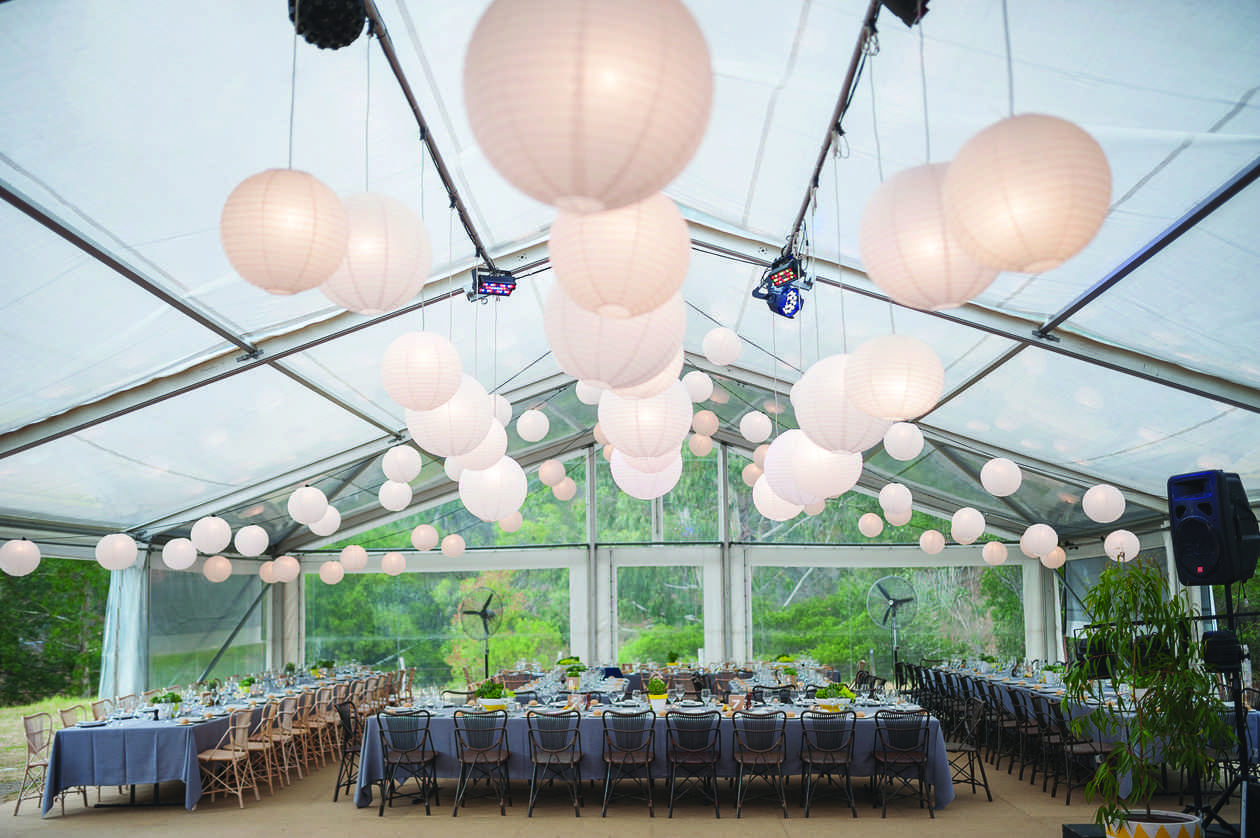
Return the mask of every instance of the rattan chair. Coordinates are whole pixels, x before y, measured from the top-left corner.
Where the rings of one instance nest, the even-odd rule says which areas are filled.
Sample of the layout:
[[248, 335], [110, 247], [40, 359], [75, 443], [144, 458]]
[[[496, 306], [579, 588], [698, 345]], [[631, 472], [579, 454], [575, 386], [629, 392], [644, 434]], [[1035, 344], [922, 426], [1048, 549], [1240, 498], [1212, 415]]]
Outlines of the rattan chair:
[[98, 720], [106, 720], [114, 710], [114, 704], [112, 700], [108, 698], [103, 698], [98, 700], [91, 702], [90, 706], [93, 719]]
[[778, 800], [786, 818], [788, 814], [786, 795], [786, 779], [783, 772], [783, 765], [786, 760], [786, 713], [782, 711], [767, 712], [738, 710], [732, 715], [732, 754], [737, 766], [736, 818], [741, 818], [742, 805], [754, 779], [760, 777], [768, 783]]
[[607, 711], [602, 715], [603, 729], [603, 745], [602, 756], [605, 766], [603, 805], [601, 816], [606, 817], [608, 805], [619, 782], [629, 780], [645, 793], [650, 817], [654, 817], [652, 765], [655, 758], [654, 740], [656, 715], [652, 709], [635, 712]]
[[252, 761], [255, 778], [264, 777], [268, 784], [269, 793], [275, 795], [273, 780], [283, 783], [283, 778], [280, 774], [280, 761], [277, 754], [277, 744], [274, 737], [277, 708], [277, 702], [268, 702], [262, 709], [258, 723], [250, 733], [246, 746]]
[[[411, 710], [403, 712], [383, 712], [377, 715], [378, 727], [385, 770], [380, 782], [380, 802], [378, 816], [382, 816], [387, 802], [391, 809], [394, 800], [404, 798], [424, 801], [426, 815], [431, 813], [429, 798], [433, 797], [437, 802], [437, 781], [435, 769], [437, 754], [433, 747], [429, 729], [431, 714], [424, 710]], [[414, 791], [406, 790], [409, 778], [417, 783]]]
[[[42, 799], [44, 790], [50, 749], [54, 733], [52, 717], [47, 713], [38, 713], [22, 717], [26, 744], [26, 759], [24, 773], [19, 789], [14, 811], [15, 817], [19, 812], [22, 801], [26, 799]], [[64, 815], [65, 795], [78, 790], [83, 796], [84, 807], [88, 805], [85, 786], [64, 789], [57, 795]]]
[[836, 783], [843, 777], [842, 787], [853, 817], [857, 816], [850, 771], [854, 750], [856, 715], [853, 711], [830, 712], [807, 710], [801, 713], [802, 733], [800, 755], [802, 766], [802, 804], [808, 819], [817, 786], [824, 781]]
[[530, 711], [527, 715], [531, 775], [527, 818], [531, 816], [543, 783], [560, 781], [566, 785], [576, 816], [580, 818], [580, 808], [584, 805], [580, 764], [582, 757], [579, 728], [580, 715], [575, 709], [556, 713]]
[[[916, 793], [921, 808], [927, 807], [930, 817], [935, 818], [931, 786], [926, 775], [930, 760], [929, 715], [925, 710], [911, 711], [881, 710], [875, 714], [876, 740], [872, 756], [874, 763], [872, 783], [882, 809], [882, 817], [886, 817], [888, 798], [902, 789]], [[913, 785], [917, 781], [917, 791]]]
[[139, 697], [135, 694], [126, 694], [115, 698], [114, 702], [118, 711], [126, 713], [133, 713], [137, 710], [139, 703]]
[[280, 700], [275, 723], [271, 735], [277, 751], [287, 785], [292, 784], [291, 769], [295, 770], [299, 778], [303, 777], [300, 753], [299, 735], [294, 725], [298, 711], [297, 697], [287, 696]]
[[229, 727], [216, 747], [197, 754], [203, 780], [203, 793], [208, 792], [212, 802], [219, 791], [227, 795], [236, 794], [241, 809], [244, 809], [244, 790], [252, 789], [257, 800], [261, 800], [248, 747], [252, 714], [251, 710], [238, 710], [231, 714]]
[[510, 781], [508, 766], [510, 754], [506, 736], [506, 712], [502, 710], [483, 712], [457, 710], [454, 716], [454, 731], [458, 761], [460, 769], [452, 815], [456, 817], [470, 789], [478, 779], [485, 779], [488, 790], [497, 797], [502, 816], [506, 814], [505, 806], [510, 804]]
[[63, 728], [73, 727], [80, 721], [84, 720], [87, 716], [87, 712], [83, 704], [77, 704], [66, 708], [59, 710], [59, 716]]
[[668, 769], [668, 816], [672, 818], [675, 800], [690, 789], [698, 791], [702, 796], [712, 800], [716, 817], [720, 818], [716, 770], [720, 754], [719, 726], [721, 715], [717, 710], [697, 713], [674, 712], [666, 716], [666, 761]]

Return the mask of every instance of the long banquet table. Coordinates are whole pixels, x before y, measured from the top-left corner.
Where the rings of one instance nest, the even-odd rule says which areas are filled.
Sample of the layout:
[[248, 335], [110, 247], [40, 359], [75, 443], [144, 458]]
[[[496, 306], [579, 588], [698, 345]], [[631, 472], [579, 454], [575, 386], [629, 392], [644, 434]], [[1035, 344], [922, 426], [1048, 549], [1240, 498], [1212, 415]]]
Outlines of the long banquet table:
[[[364, 732], [355, 797], [356, 805], [363, 808], [372, 804], [374, 787], [385, 775], [377, 717], [368, 717]], [[456, 778], [459, 773], [454, 734], [453, 708], [434, 710], [429, 729], [437, 755], [436, 773], [439, 778]], [[945, 808], [955, 797], [945, 743], [937, 718], [930, 719], [929, 782], [935, 787], [935, 808]], [[583, 779], [603, 780], [603, 720], [595, 714], [584, 714], [580, 722], [579, 735], [582, 751], [581, 772]], [[511, 715], [507, 721], [507, 737], [510, 754], [508, 766], [509, 776], [517, 780], [530, 777], [527, 721], [523, 715]], [[855, 776], [869, 776], [874, 768], [871, 754], [875, 741], [874, 707], [859, 708], [865, 715], [856, 723], [854, 756], [850, 772]], [[787, 720], [785, 773], [796, 774], [801, 772], [800, 753], [801, 726], [799, 716]], [[721, 755], [717, 768], [718, 776], [733, 777], [738, 773], [731, 752], [731, 728], [729, 720], [722, 720]], [[666, 778], [666, 721], [658, 716], [655, 725], [655, 758], [652, 768], [654, 778]]]

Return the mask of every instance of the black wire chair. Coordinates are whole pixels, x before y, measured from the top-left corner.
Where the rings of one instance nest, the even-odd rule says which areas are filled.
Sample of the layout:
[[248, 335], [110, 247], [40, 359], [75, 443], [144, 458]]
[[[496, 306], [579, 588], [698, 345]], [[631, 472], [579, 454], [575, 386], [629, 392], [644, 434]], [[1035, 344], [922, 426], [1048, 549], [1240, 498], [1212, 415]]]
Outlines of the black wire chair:
[[850, 710], [834, 712], [807, 710], [801, 713], [802, 733], [800, 755], [802, 766], [802, 801], [805, 817], [809, 817], [810, 809], [817, 786], [826, 780], [834, 784], [843, 776], [842, 787], [853, 816], [857, 815], [850, 770], [854, 752], [856, 713]]
[[949, 756], [953, 784], [968, 784], [975, 795], [977, 787], [983, 787], [990, 803], [993, 798], [987, 782], [987, 778], [981, 753], [983, 732], [982, 727], [987, 714], [986, 704], [982, 699], [973, 696], [969, 701], [961, 736], [957, 741], [946, 741], [946, 750]]
[[333, 801], [336, 802], [342, 788], [350, 795], [357, 781], [359, 759], [362, 743], [362, 728], [356, 706], [352, 701], [346, 700], [336, 704], [335, 708], [341, 723], [341, 746], [340, 760]]
[[732, 716], [732, 755], [737, 767], [736, 818], [741, 818], [742, 805], [754, 780], [759, 777], [767, 782], [778, 800], [786, 818], [788, 814], [786, 798], [786, 779], [783, 772], [783, 765], [786, 760], [786, 713], [782, 711], [765, 712], [738, 710]]
[[547, 780], [566, 783], [576, 817], [580, 817], [580, 809], [584, 804], [580, 763], [582, 758], [579, 729], [580, 715], [575, 709], [556, 713], [530, 711], [527, 716], [531, 770], [529, 800], [527, 816], [531, 817], [541, 787]]
[[[882, 808], [882, 817], [886, 817], [888, 797], [902, 790], [910, 792], [919, 798], [920, 808], [926, 807], [934, 820], [934, 810], [931, 787], [927, 777], [929, 761], [929, 714], [926, 710], [911, 711], [881, 710], [875, 714], [876, 741], [872, 756], [875, 765], [872, 780]], [[918, 788], [913, 787], [917, 780]]]
[[460, 769], [452, 815], [457, 816], [459, 809], [464, 803], [470, 787], [479, 779], [485, 779], [489, 791], [498, 799], [501, 815], [506, 815], [505, 806], [511, 803], [508, 764], [510, 753], [506, 737], [506, 712], [502, 710], [483, 712], [457, 710], [454, 716], [454, 731], [457, 755]]
[[603, 748], [602, 755], [605, 766], [603, 805], [601, 816], [606, 817], [608, 805], [618, 783], [624, 780], [629, 780], [645, 793], [650, 817], [654, 817], [652, 765], [655, 758], [654, 743], [656, 714], [651, 708], [635, 712], [605, 711], [602, 717], [603, 725]]
[[671, 712], [666, 718], [667, 743], [666, 748], [669, 795], [668, 816], [672, 818], [675, 800], [690, 790], [696, 790], [704, 797], [712, 800], [716, 817], [720, 818], [716, 769], [720, 754], [719, 726], [721, 715], [717, 710], [697, 713]]
[[[425, 710], [411, 710], [403, 712], [382, 712], [377, 715], [385, 772], [380, 781], [381, 799], [378, 816], [382, 816], [387, 803], [392, 808], [394, 799], [409, 798], [416, 802], [423, 799], [426, 814], [430, 814], [430, 795], [440, 805], [435, 767], [437, 754], [433, 747], [429, 729], [431, 714]], [[407, 792], [407, 782], [414, 778], [417, 788]]]

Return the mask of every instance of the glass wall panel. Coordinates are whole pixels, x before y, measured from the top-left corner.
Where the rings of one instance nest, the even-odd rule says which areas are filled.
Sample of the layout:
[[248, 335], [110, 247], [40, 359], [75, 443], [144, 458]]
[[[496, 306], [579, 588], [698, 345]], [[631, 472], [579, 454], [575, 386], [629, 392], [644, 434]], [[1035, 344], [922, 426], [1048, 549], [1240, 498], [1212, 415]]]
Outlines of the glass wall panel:
[[699, 648], [704, 644], [703, 598], [701, 569], [697, 566], [623, 566], [616, 569], [617, 624], [617, 661], [663, 664], [676, 660], [696, 662]]
[[673, 542], [713, 542], [718, 540], [718, 480], [716, 448], [704, 457], [696, 457], [685, 445], [682, 450], [683, 468], [678, 484], [662, 498], [663, 518], [663, 540]]
[[[263, 582], [254, 572], [238, 572], [221, 583], [211, 583], [200, 573], [172, 571], [159, 562], [150, 568], [150, 593], [148, 686], [153, 687], [188, 684], [197, 681], [262, 590]], [[258, 603], [208, 676], [218, 678], [261, 671], [265, 668], [266, 623], [263, 603]]]

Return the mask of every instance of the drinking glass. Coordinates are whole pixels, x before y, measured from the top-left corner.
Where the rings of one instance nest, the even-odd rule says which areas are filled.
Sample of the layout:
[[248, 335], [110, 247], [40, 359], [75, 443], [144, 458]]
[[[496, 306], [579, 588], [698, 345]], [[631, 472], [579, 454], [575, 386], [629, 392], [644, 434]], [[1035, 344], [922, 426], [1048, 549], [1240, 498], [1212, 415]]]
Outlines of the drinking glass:
[[706, 705], [710, 704], [711, 698], [712, 698], [711, 689], [705, 688], [700, 691], [700, 697], [702, 702]]

